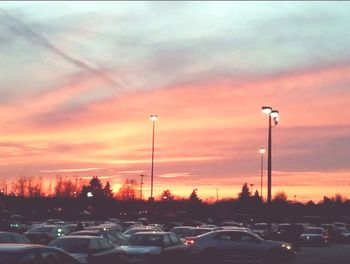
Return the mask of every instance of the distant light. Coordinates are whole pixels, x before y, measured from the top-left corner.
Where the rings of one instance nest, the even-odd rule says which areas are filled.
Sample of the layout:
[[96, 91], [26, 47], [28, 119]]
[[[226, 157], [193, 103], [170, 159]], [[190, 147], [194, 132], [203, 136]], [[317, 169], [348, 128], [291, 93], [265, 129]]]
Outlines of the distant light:
[[269, 114], [272, 112], [272, 107], [267, 106], [263, 106], [262, 109], [262, 111], [263, 113], [268, 115]]
[[92, 192], [88, 192], [87, 195], [87, 197], [92, 198], [90, 197], [94, 197], [93, 196]]
[[275, 110], [273, 110], [273, 112], [272, 110], [270, 114], [271, 116], [271, 117], [275, 118], [279, 118], [279, 111]]
[[259, 150], [260, 154], [263, 154], [267, 151], [263, 148], [260, 148]]
[[158, 120], [158, 116], [156, 115], [151, 115], [150, 117], [151, 121], [155, 122], [156, 121]]

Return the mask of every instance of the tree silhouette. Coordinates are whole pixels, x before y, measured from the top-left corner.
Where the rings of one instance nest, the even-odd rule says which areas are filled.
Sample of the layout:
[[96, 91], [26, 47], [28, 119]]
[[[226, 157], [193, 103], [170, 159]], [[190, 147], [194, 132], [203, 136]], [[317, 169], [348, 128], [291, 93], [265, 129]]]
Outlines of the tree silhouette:
[[113, 190], [112, 190], [109, 182], [108, 180], [103, 190], [104, 196], [104, 197], [108, 198], [112, 198], [113, 196]]
[[171, 194], [170, 190], [166, 189], [168, 190], [164, 190], [161, 195], [160, 197], [161, 201], [170, 201], [174, 200], [174, 196]]
[[192, 202], [199, 202], [201, 201], [198, 196], [197, 191], [197, 189], [194, 189], [190, 195], [189, 197], [189, 201]]
[[288, 197], [287, 196], [285, 192], [281, 191], [282, 192], [277, 192], [274, 197], [273, 201], [276, 202], [287, 202]]
[[249, 200], [251, 196], [251, 192], [249, 188], [247, 183], [244, 183], [242, 187], [241, 191], [238, 195], [238, 199], [241, 200]]

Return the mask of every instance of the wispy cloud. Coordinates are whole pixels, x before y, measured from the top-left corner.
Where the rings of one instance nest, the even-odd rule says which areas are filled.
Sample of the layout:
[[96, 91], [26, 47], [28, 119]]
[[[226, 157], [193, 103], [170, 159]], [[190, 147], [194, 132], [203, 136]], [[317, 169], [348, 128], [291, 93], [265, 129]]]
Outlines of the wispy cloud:
[[174, 173], [167, 173], [159, 175], [158, 177], [163, 178], [172, 178], [187, 177], [191, 176], [190, 173], [186, 172], [178, 172]]
[[71, 172], [79, 172], [96, 171], [103, 169], [101, 168], [77, 168], [73, 169], [64, 169], [48, 170], [40, 170], [40, 172], [49, 173], [55, 173], [64, 172], [62, 173]]

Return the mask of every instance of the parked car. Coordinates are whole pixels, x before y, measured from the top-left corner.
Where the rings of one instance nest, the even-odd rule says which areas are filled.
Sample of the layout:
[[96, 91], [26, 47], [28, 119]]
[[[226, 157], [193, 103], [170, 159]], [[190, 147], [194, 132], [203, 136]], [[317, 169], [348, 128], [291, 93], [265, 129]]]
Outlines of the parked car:
[[117, 249], [114, 245], [104, 238], [91, 236], [68, 236], [64, 237], [58, 238], [47, 244], [50, 246], [59, 248], [67, 252], [72, 256], [78, 260], [83, 264], [94, 264], [98, 263], [102, 264], [115, 264], [120, 263], [120, 255], [121, 251]]
[[3, 264], [63, 264], [82, 264], [77, 260], [73, 258], [73, 257], [59, 249], [48, 247], [40, 245], [22, 244], [0, 244], [0, 263]]
[[234, 260], [255, 260], [262, 261], [265, 263], [281, 263], [285, 261], [293, 259], [296, 254], [292, 245], [288, 243], [277, 241], [271, 241], [262, 239], [261, 237], [253, 233], [241, 230], [218, 230], [195, 237], [187, 238], [186, 242], [189, 246], [189, 251], [192, 259], [196, 260], [197, 259], [205, 263], [215, 263], [227, 260], [231, 261]]
[[271, 238], [275, 240], [288, 242], [293, 244], [295, 246], [293, 247], [298, 247], [298, 242], [299, 244], [301, 234], [303, 234], [303, 233], [307, 227], [307, 225], [303, 223], [282, 223], [284, 224], [280, 224], [277, 226], [277, 230], [278, 231], [273, 234], [271, 234]]
[[108, 231], [98, 230], [83, 230], [81, 231], [74, 232], [68, 235], [71, 236], [93, 236], [102, 237], [109, 241], [115, 245], [124, 245], [127, 243], [127, 239], [122, 234]]
[[67, 232], [65, 228], [57, 225], [36, 225], [28, 230], [28, 231], [24, 233], [24, 236], [34, 243], [39, 244], [44, 244], [44, 245], [57, 238], [63, 236], [67, 234]]
[[333, 224], [321, 224], [321, 226], [319, 226], [327, 230], [330, 238], [330, 241], [336, 241], [337, 239], [337, 226]]
[[0, 242], [1, 244], [6, 243], [24, 244], [32, 244], [32, 242], [28, 240], [28, 239], [21, 235], [16, 233], [10, 232], [0, 232]]
[[123, 252], [122, 255], [122, 260], [127, 263], [143, 263], [154, 264], [175, 263], [173, 264], [183, 263], [187, 258], [188, 250], [188, 246], [181, 241], [174, 233], [168, 232], [141, 232], [133, 234], [130, 238], [128, 245], [120, 247]]
[[254, 233], [258, 235], [263, 238], [267, 236], [270, 232], [269, 231], [269, 227], [268, 223], [256, 223], [254, 224], [250, 227], [253, 233]]
[[344, 227], [338, 227], [337, 230], [338, 240], [339, 242], [348, 243], [350, 242], [350, 230]]
[[304, 245], [318, 245], [325, 246], [329, 244], [329, 236], [328, 232], [324, 228], [318, 227], [308, 227], [300, 237], [300, 243]]

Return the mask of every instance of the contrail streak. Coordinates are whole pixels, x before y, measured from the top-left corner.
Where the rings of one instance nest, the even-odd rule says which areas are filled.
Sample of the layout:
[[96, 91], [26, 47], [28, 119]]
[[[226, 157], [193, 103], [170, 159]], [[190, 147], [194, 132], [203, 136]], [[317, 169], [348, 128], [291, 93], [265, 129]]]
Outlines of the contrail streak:
[[2, 15], [3, 20], [5, 20], [1, 22], [7, 22], [7, 26], [11, 29], [11, 31], [18, 35], [27, 39], [34, 43], [44, 47], [59, 56], [67, 62], [71, 64], [84, 71], [100, 76], [106, 80], [110, 84], [119, 86], [123, 86], [125, 85], [115, 80], [110, 76], [104, 72], [91, 66], [84, 62], [71, 56], [60, 49], [54, 45], [47, 39], [43, 36], [36, 32], [29, 26], [19, 19], [13, 16], [3, 9], [0, 9], [0, 19]]

